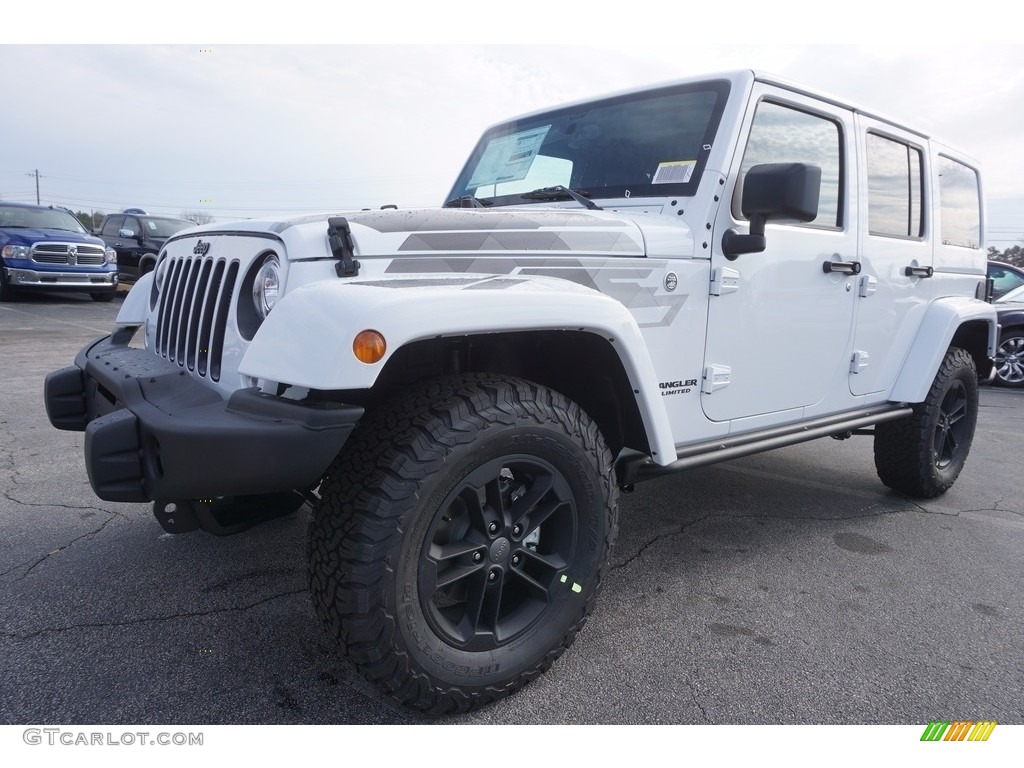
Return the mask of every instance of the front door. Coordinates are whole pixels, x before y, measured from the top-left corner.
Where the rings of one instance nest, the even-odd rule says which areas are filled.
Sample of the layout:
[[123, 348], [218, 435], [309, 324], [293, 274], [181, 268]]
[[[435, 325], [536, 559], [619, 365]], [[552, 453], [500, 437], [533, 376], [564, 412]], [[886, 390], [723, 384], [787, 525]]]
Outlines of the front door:
[[[847, 272], [857, 257], [856, 221], [857, 179], [853, 137], [853, 115], [850, 111], [765, 84], [757, 84], [727, 184], [723, 190], [725, 197], [714, 225], [712, 243], [713, 294], [710, 299], [702, 396], [703, 411], [714, 422], [766, 415], [750, 428], [791, 420], [838, 390], [846, 399], [856, 276]], [[722, 236], [727, 229], [748, 232], [748, 223], [739, 211], [743, 177], [754, 164], [800, 162], [818, 165], [822, 171], [818, 216], [808, 223], [770, 221], [766, 229], [766, 251], [727, 259], [722, 251]], [[845, 402], [823, 406], [836, 411], [849, 404]]]

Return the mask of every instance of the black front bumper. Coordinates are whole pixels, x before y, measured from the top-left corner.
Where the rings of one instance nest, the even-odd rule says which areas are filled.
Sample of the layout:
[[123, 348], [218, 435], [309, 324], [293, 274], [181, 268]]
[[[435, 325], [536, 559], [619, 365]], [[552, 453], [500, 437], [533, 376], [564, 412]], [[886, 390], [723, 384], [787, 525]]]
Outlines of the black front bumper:
[[94, 492], [103, 500], [136, 502], [264, 494], [312, 487], [317, 483], [363, 414], [363, 407], [333, 403], [306, 403], [268, 395], [254, 388], [236, 391], [226, 401], [218, 391], [193, 378], [177, 364], [158, 357], [145, 350], [127, 347], [127, 339], [107, 336], [83, 348], [72, 366], [46, 375], [44, 396], [49, 422], [59, 429], [85, 431], [85, 464]]

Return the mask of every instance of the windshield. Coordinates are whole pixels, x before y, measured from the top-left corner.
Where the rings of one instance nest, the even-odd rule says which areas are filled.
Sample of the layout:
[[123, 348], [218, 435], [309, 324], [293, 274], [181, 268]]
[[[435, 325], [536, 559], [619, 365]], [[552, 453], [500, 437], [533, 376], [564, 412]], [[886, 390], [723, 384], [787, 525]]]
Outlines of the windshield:
[[1011, 302], [1020, 302], [1024, 303], [1024, 284], [1012, 290], [995, 300], [996, 303]]
[[83, 234], [87, 234], [83, 225], [70, 213], [62, 209], [42, 207], [38, 208], [14, 206], [0, 204], [0, 228], [25, 228], [63, 230]]
[[166, 238], [185, 228], [196, 226], [193, 222], [185, 220], [169, 219], [143, 219], [142, 226], [149, 237], [162, 238]]
[[533, 202], [518, 196], [546, 187], [562, 186], [591, 198], [691, 195], [695, 192], [722, 113], [729, 86], [722, 80], [691, 85], [669, 87], [570, 107], [496, 126], [488, 131], [477, 146], [447, 200], [471, 197], [486, 205], [503, 205]]

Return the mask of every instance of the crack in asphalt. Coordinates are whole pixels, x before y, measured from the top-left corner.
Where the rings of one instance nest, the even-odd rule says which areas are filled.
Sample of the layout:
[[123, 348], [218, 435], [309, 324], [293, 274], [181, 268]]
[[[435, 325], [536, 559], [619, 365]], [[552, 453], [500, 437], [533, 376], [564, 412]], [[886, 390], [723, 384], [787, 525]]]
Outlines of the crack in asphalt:
[[[28, 577], [29, 573], [52, 556], [70, 547], [78, 541], [84, 538], [91, 538], [101, 533], [110, 522], [114, 520], [116, 516], [112, 514], [99, 527], [92, 531], [87, 532], [74, 538], [66, 544], [55, 549], [31, 563], [25, 571], [16, 581], [21, 581]], [[22, 564], [0, 574], [1, 577], [26, 564]]]
[[710, 724], [714, 723], [705, 708], [700, 702], [697, 695], [697, 684], [700, 678], [700, 673], [697, 661], [697, 654], [693, 654], [693, 661], [692, 665], [694, 674], [694, 679], [689, 687], [692, 699], [694, 704], [700, 712], [704, 722]]
[[[822, 517], [810, 515], [806, 516], [801, 515], [785, 517], [755, 514], [708, 514], [683, 524], [674, 529], [661, 532], [640, 547], [635, 553], [624, 560], [610, 565], [609, 572], [616, 571], [626, 567], [635, 561], [648, 549], [663, 539], [677, 536], [685, 532], [688, 528], [710, 519], [792, 520], [827, 522], [835, 522], [865, 519], [916, 511], [913, 509], [893, 509], [870, 513], [855, 514], [843, 516], [834, 516]], [[912, 504], [920, 511], [929, 514], [948, 514], [946, 513], [932, 513], [916, 504]], [[950, 516], [959, 516], [960, 512]]]
[[173, 614], [166, 616], [149, 617], [117, 622], [102, 622], [75, 624], [62, 627], [48, 627], [27, 633], [14, 633], [0, 632], [0, 639], [26, 640], [31, 639], [44, 635], [55, 634], [82, 629], [105, 629], [194, 618], [230, 613], [247, 611], [274, 600], [281, 598], [307, 593], [306, 587], [272, 595], [243, 606], [239, 606]]
[[634, 554], [623, 561], [616, 563], [612, 563], [609, 567], [609, 573], [627, 567], [638, 559], [649, 548], [664, 539], [676, 536], [682, 534], [689, 528], [714, 516], [708, 514], [701, 517], [680, 525], [677, 530], [673, 530], [665, 531], [657, 535], [639, 548]]
[[[5, 489], [2, 494], [6, 500], [16, 505], [23, 506], [62, 509], [77, 511], [91, 511], [98, 512], [120, 518], [128, 519], [123, 513], [113, 510], [94, 506], [84, 505], [71, 505], [54, 502], [30, 502], [21, 500], [13, 497], [9, 490]], [[15, 480], [13, 484], [18, 485]]]

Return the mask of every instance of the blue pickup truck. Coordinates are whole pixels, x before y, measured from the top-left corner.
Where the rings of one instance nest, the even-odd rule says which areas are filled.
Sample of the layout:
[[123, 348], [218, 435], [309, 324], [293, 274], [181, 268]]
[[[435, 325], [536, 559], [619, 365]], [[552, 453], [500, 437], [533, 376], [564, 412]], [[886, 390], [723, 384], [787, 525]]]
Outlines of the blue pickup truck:
[[97, 237], [90, 234], [72, 213], [61, 207], [0, 202], [0, 301], [8, 301], [16, 291], [27, 290], [62, 291], [85, 291], [96, 301], [109, 301], [115, 297], [118, 283], [118, 269], [116, 252]]

